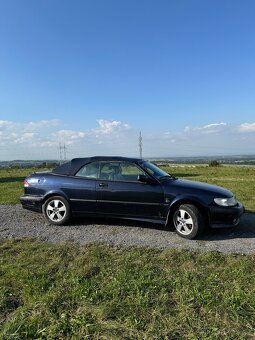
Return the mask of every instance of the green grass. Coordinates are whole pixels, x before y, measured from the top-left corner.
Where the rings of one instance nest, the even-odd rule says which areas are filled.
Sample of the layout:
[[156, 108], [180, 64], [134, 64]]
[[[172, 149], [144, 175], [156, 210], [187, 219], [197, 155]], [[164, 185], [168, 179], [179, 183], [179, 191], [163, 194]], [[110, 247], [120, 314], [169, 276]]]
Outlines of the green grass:
[[13, 169], [0, 169], [0, 204], [16, 204], [20, 202], [19, 199], [23, 192], [23, 182], [26, 176], [31, 173], [37, 171], [44, 171], [49, 169], [45, 169], [39, 168], [41, 169], [33, 168], [15, 168]]
[[[247, 210], [255, 212], [255, 166], [243, 167], [245, 166], [222, 166], [218, 167], [198, 166], [190, 167], [176, 166], [174, 167], [165, 167], [164, 170], [180, 178], [189, 179], [205, 182], [222, 186], [232, 191], [245, 206]], [[19, 203], [19, 198], [23, 191], [23, 180], [28, 174], [34, 171], [38, 171], [38, 169], [14, 169], [8, 170], [0, 169], [0, 204], [14, 204]], [[47, 169], [39, 169], [39, 171], [43, 171]]]
[[255, 275], [254, 264], [255, 256], [228, 255], [212, 252], [202, 254], [185, 251], [177, 251], [171, 250], [161, 251], [132, 248], [128, 249], [119, 249], [98, 245], [92, 245], [81, 247], [70, 244], [55, 245], [27, 240], [25, 241], [0, 241], [0, 339], [42, 338], [47, 339], [79, 339], [83, 338], [94, 339], [247, 339], [255, 336]]
[[222, 186], [232, 191], [240, 201], [244, 204], [246, 209], [255, 213], [255, 166], [228, 166], [212, 167], [204, 166], [184, 167], [178, 166], [176, 167], [168, 167], [162, 168], [166, 171], [180, 178], [187, 179], [204, 182], [217, 185]]

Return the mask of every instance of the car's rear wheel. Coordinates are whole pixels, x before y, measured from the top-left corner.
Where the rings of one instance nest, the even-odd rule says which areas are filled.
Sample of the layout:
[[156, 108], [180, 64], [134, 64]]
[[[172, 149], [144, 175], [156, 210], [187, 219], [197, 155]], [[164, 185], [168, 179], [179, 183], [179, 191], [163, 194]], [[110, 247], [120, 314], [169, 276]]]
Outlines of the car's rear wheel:
[[193, 239], [197, 237], [203, 230], [205, 225], [204, 219], [202, 215], [198, 209], [193, 205], [188, 204], [184, 204], [180, 206], [179, 206], [177, 210], [174, 212], [173, 217], [173, 223], [177, 233], [181, 236], [188, 239]]
[[43, 206], [43, 211], [44, 215], [48, 221], [52, 224], [57, 225], [62, 225], [67, 223], [70, 219], [71, 215], [70, 208], [69, 204], [66, 199], [60, 196], [53, 196], [46, 200]]

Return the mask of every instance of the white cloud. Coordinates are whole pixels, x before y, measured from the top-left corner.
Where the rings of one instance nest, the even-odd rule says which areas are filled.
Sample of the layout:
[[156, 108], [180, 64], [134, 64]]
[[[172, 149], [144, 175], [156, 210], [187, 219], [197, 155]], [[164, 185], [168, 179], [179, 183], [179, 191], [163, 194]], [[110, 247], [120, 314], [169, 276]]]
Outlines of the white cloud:
[[86, 135], [86, 133], [85, 132], [70, 130], [60, 130], [53, 134], [53, 136], [57, 138], [56, 139], [69, 145], [73, 144], [74, 142], [80, 139], [84, 139]]
[[44, 120], [32, 122], [27, 122], [27, 123], [8, 121], [0, 120], [0, 130], [3, 131], [9, 129], [15, 130], [19, 130], [21, 129], [24, 131], [36, 131], [41, 129], [44, 128], [54, 127], [61, 123], [60, 122], [60, 121], [56, 119], [52, 119], [54, 120]]
[[161, 138], [167, 142], [175, 143], [176, 141], [176, 140], [173, 134], [169, 132], [164, 132]]
[[17, 127], [18, 123], [17, 123], [10, 121], [6, 121], [0, 120], [0, 130], [3, 131], [9, 129], [11, 129]]
[[184, 132], [190, 133], [189, 132], [199, 131], [201, 133], [212, 133], [217, 132], [223, 128], [224, 128], [228, 125], [226, 123], [222, 122], [220, 123], [214, 123], [206, 125], [199, 127], [188, 127], [190, 126], [185, 127]]
[[253, 123], [244, 123], [240, 125], [238, 129], [240, 133], [241, 132], [255, 132], [255, 122]]
[[220, 123], [214, 123], [207, 125], [203, 126], [202, 129], [210, 129], [219, 127], [226, 126], [227, 124], [222, 122]]
[[[221, 122], [198, 126], [190, 126], [185, 128], [184, 131], [166, 132], [159, 135], [158, 133], [158, 138], [150, 141], [145, 140], [144, 147], [150, 152], [149, 156], [154, 157], [156, 155], [159, 157], [184, 156], [200, 156], [209, 155], [213, 156], [217, 155], [250, 154], [254, 154], [255, 136], [253, 133], [245, 134], [245, 139], [240, 138], [238, 126], [233, 125]], [[251, 129], [249, 125], [249, 132]]]
[[54, 127], [60, 124], [60, 121], [56, 119], [52, 119], [54, 120], [43, 120], [35, 122], [22, 123], [21, 125], [23, 125], [25, 129], [25, 130], [30, 131], [35, 131], [46, 128], [53, 127]]
[[[129, 142], [128, 136], [121, 132], [132, 130], [128, 124], [117, 120], [107, 120], [101, 119], [97, 121], [98, 125], [96, 128], [83, 131], [71, 129], [56, 129], [64, 126], [63, 122], [54, 119], [52, 120], [45, 120], [25, 122], [0, 121], [0, 160], [6, 159], [29, 158], [37, 159], [42, 158], [46, 159], [59, 157], [59, 144], [67, 146], [67, 156], [70, 157], [68, 152], [73, 153], [77, 156], [84, 153], [92, 155], [95, 153], [102, 154], [105, 152], [101, 150], [109, 150], [109, 154], [120, 153], [113, 150], [119, 148], [121, 144], [124, 149]], [[92, 151], [98, 148], [98, 151]]]
[[123, 123], [120, 121], [113, 120], [113, 121], [106, 120], [102, 119], [100, 119], [96, 121], [99, 125], [99, 127], [93, 131], [97, 133], [98, 134], [112, 134], [112, 133], [130, 129], [130, 126], [127, 124]]
[[[44, 120], [32, 122], [26, 122], [0, 121], [0, 160], [9, 159], [59, 159], [59, 144], [66, 145], [67, 149], [66, 154], [68, 158], [97, 155], [110, 155], [137, 156], [139, 155], [138, 141], [139, 131], [134, 129], [128, 124], [119, 120], [112, 120], [100, 119], [95, 122], [95, 127], [90, 129], [85, 130], [65, 129], [65, 124], [57, 120]], [[222, 122], [218, 122], [205, 125], [185, 127], [184, 131], [165, 132], [155, 131], [146, 133], [142, 131], [143, 143], [143, 151], [144, 157], [166, 157], [186, 155], [192, 156], [204, 155], [254, 153], [255, 137], [255, 133], [245, 133], [255, 131], [255, 123], [245, 123], [235, 126]], [[240, 132], [244, 133], [242, 134], [240, 139]]]
[[43, 148], [55, 148], [56, 151], [59, 146], [59, 142], [55, 140], [41, 140], [40, 143], [40, 147]]
[[30, 142], [34, 142], [34, 141], [36, 138], [36, 134], [32, 132], [29, 133], [28, 132], [21, 134], [21, 136], [20, 137], [13, 140], [13, 143], [18, 144], [26, 143]]

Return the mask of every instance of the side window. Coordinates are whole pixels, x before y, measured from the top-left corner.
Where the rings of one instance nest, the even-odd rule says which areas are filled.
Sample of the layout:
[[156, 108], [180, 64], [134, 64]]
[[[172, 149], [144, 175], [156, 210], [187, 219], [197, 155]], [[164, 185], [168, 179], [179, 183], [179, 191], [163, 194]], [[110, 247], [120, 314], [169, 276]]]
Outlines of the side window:
[[97, 179], [98, 177], [99, 163], [95, 162], [93, 163], [91, 163], [87, 164], [80, 169], [76, 174], [75, 176], [83, 177], [88, 178]]
[[121, 164], [122, 172], [122, 176], [123, 176], [125, 180], [130, 181], [137, 181], [138, 175], [145, 175], [145, 174], [141, 169], [137, 167], [137, 165], [133, 163], [124, 162], [122, 163]]
[[101, 179], [119, 181], [137, 181], [137, 176], [145, 173], [133, 163], [123, 162], [102, 162], [101, 165], [99, 177]]
[[116, 162], [101, 162], [101, 165], [99, 174], [99, 178], [105, 180], [111, 180], [113, 176], [114, 167], [117, 167], [118, 165], [118, 163]]

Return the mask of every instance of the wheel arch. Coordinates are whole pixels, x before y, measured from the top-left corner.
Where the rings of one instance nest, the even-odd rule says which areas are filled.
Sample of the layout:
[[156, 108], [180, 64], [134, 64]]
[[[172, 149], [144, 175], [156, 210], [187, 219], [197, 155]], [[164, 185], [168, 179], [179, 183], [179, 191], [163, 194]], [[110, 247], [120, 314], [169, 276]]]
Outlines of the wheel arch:
[[172, 202], [168, 208], [167, 216], [165, 225], [169, 225], [171, 221], [173, 214], [178, 208], [179, 207], [184, 204], [187, 204], [195, 206], [200, 212], [204, 218], [205, 219], [205, 223], [208, 224], [210, 219], [209, 216], [209, 212], [207, 207], [200, 201], [196, 198], [190, 197], [180, 197]]
[[42, 207], [44, 204], [50, 197], [59, 196], [63, 197], [66, 201], [67, 200], [68, 203], [71, 207], [71, 203], [70, 200], [64, 192], [60, 191], [51, 191], [47, 193], [43, 198], [42, 203]]

